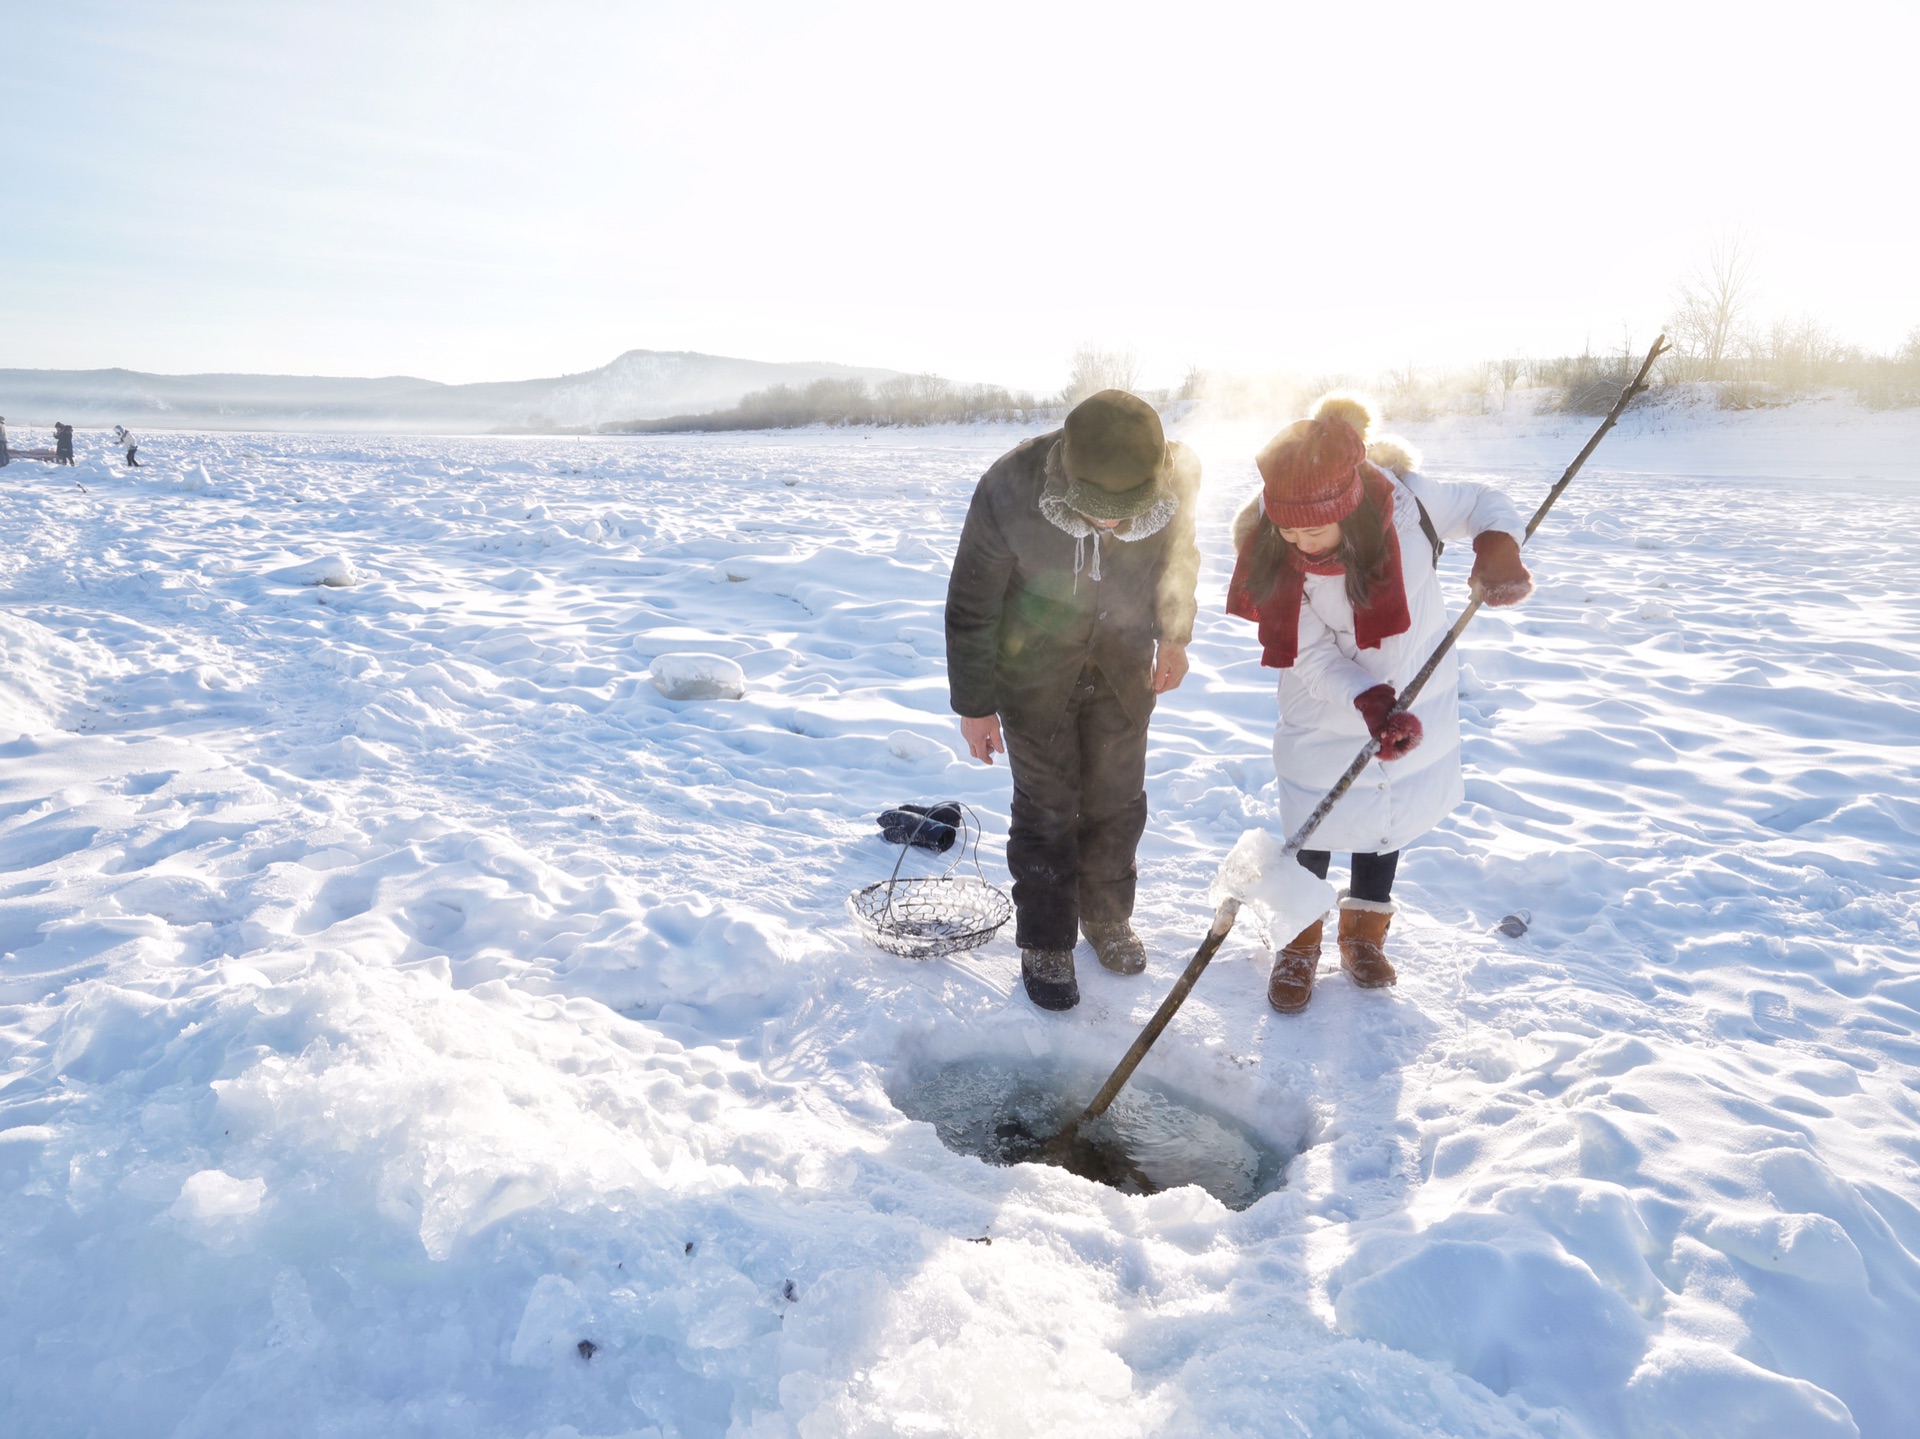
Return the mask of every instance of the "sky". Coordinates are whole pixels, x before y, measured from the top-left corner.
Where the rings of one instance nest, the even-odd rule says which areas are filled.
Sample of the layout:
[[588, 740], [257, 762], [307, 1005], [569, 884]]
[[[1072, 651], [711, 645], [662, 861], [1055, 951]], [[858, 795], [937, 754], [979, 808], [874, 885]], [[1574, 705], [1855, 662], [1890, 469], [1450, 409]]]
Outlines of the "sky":
[[1757, 319], [1810, 314], [1845, 340], [1891, 350], [1920, 322], [1913, 56], [1920, 53], [1920, 3], [1327, 4], [681, 3], [592, 0], [173, 3], [167, 0], [0, 1], [0, 366], [421, 376], [450, 382], [578, 373], [635, 348], [883, 366], [1054, 391], [1079, 344], [1132, 348], [1149, 383], [1173, 383], [1190, 368], [1327, 373], [1646, 345], [1717, 236], [1741, 235], [1753, 252]]

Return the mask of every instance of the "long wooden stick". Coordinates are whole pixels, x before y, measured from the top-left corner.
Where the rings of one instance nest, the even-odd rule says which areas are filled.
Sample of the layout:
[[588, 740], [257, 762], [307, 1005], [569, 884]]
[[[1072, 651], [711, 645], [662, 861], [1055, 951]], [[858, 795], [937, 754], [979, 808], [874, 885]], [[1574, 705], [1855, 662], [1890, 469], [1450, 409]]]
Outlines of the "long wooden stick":
[[[1064, 1130], [1055, 1143], [1071, 1138], [1081, 1125], [1098, 1117], [1110, 1105], [1180, 1008], [1219, 949], [1236, 919], [1241, 902], [1230, 897], [1219, 906], [1208, 934], [1175, 985], [1083, 1113]], [[1633, 399], [1648, 389], [1647, 378], [1656, 359], [1670, 348], [1662, 334], [1649, 350], [1634, 380], [1624, 388], [1609, 413], [1545, 498], [1526, 527], [1525, 537], [1530, 539], [1551, 508]], [[1295, 856], [1379, 751], [1379, 741], [1370, 737], [1345, 772], [1284, 844], [1283, 855]], [[1406, 687], [1400, 691], [1392, 712], [1408, 710], [1484, 601], [1478, 591]]]
[[1237, 916], [1241, 901], [1229, 897], [1219, 906], [1207, 936], [1171, 991], [1080, 1117], [1068, 1131], [1102, 1114], [1124, 1086], [1146, 1054], [1167, 1026], [1223, 943]]
[[[1611, 410], [1539, 506], [1525, 528], [1524, 537], [1530, 539], [1552, 507], [1634, 398], [1648, 389], [1646, 379], [1656, 359], [1671, 348], [1663, 334], [1654, 341], [1633, 381], [1623, 389]], [[1483, 597], [1477, 592], [1407, 686], [1400, 691], [1393, 713], [1408, 709], [1483, 603]], [[1363, 752], [1343, 778], [1343, 785], [1350, 785], [1371, 755]], [[1288, 842], [1295, 849], [1311, 830], [1304, 825], [1301, 832]], [[1308, 823], [1314, 825], [1325, 816], [1318, 807]], [[1323, 806], [1329, 810], [1332, 804], [1323, 800]]]

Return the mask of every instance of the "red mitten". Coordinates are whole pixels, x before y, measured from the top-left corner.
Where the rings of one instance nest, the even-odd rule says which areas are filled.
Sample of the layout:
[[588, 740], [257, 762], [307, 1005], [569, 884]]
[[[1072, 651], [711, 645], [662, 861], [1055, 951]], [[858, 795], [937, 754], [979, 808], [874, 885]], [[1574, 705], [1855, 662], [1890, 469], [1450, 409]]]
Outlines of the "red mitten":
[[1515, 605], [1529, 596], [1533, 588], [1532, 576], [1520, 557], [1520, 544], [1507, 532], [1489, 529], [1475, 536], [1472, 542], [1476, 557], [1470, 575], [1470, 587], [1490, 608]]
[[1354, 706], [1361, 714], [1371, 736], [1379, 742], [1378, 757], [1384, 762], [1402, 757], [1419, 745], [1424, 730], [1417, 717], [1409, 712], [1394, 712], [1393, 707], [1397, 699], [1395, 688], [1385, 683], [1371, 687], [1355, 698]]
[[1365, 690], [1353, 700], [1353, 704], [1362, 716], [1370, 735], [1379, 739], [1382, 726], [1397, 699], [1397, 693], [1392, 685], [1382, 683]]

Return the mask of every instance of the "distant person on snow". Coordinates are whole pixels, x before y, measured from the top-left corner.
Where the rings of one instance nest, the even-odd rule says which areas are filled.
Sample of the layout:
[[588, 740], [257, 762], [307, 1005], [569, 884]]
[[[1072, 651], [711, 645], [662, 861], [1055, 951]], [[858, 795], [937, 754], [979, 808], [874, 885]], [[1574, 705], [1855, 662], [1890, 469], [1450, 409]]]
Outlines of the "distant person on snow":
[[[1519, 554], [1525, 528], [1511, 504], [1498, 490], [1472, 483], [1443, 483], [1420, 476], [1413, 453], [1390, 439], [1366, 444], [1370, 414], [1353, 400], [1330, 396], [1313, 416], [1284, 429], [1256, 458], [1263, 489], [1235, 520], [1237, 561], [1228, 591], [1227, 612], [1257, 622], [1263, 665], [1279, 669], [1279, 720], [1273, 745], [1283, 823], [1289, 833], [1303, 822], [1372, 735], [1380, 750], [1297, 857], [1301, 865], [1324, 879], [1334, 850], [1351, 853], [1351, 886], [1339, 903], [1338, 944], [1342, 969], [1362, 988], [1389, 986], [1398, 977], [1384, 950], [1400, 849], [1440, 821], [1463, 798], [1455, 656], [1449, 652], [1407, 712], [1390, 715], [1399, 689], [1411, 680], [1450, 625], [1435, 569], [1441, 540], [1471, 537], [1475, 555], [1469, 583], [1492, 606], [1514, 605], [1531, 593], [1532, 579]], [[1271, 1006], [1284, 1014], [1307, 1006], [1322, 950], [1323, 917], [1286, 943], [1274, 962], [1267, 993]]]
[[114, 433], [116, 445], [125, 448], [125, 462], [128, 467], [142, 467], [136, 457], [137, 447], [137, 437], [122, 426], [115, 426]]
[[11, 463], [4, 416], [0, 416], [0, 467], [4, 467]]
[[56, 464], [74, 465], [73, 436], [75, 432], [72, 425], [57, 422], [54, 427], [56, 444]]
[[1013, 788], [1007, 849], [1025, 989], [1036, 1006], [1063, 1011], [1079, 1002], [1073, 949], [1083, 933], [1103, 966], [1115, 974], [1140, 974], [1146, 951], [1130, 923], [1136, 889], [1136, 851], [1146, 823], [1145, 762], [1149, 721], [1158, 695], [1178, 686], [1187, 673], [1199, 556], [1194, 535], [1200, 464], [1186, 447], [1166, 441], [1156, 411], [1132, 394], [1110, 389], [1086, 398], [1068, 414], [1063, 429], [1025, 441], [993, 464], [977, 484], [952, 568], [945, 615], [950, 697], [971, 755], [989, 765], [995, 752], [1007, 753]]

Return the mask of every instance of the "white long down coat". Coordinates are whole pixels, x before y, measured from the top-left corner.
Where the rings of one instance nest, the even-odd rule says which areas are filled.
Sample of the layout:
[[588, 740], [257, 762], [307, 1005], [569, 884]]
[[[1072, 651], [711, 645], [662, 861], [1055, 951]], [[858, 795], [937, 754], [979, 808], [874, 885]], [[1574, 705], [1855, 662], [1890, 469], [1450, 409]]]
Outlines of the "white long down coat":
[[[1342, 576], [1306, 575], [1295, 665], [1278, 676], [1279, 719], [1273, 747], [1284, 828], [1290, 835], [1310, 814], [1369, 738], [1365, 723], [1352, 701], [1383, 681], [1400, 690], [1410, 681], [1451, 624], [1434, 567], [1432, 548], [1420, 524], [1416, 495], [1443, 541], [1461, 541], [1488, 530], [1503, 530], [1524, 541], [1524, 525], [1510, 501], [1496, 489], [1472, 483], [1434, 481], [1411, 470], [1387, 472], [1395, 485], [1394, 513], [1411, 625], [1371, 650], [1356, 645], [1354, 614]], [[1396, 761], [1372, 760], [1305, 845], [1309, 849], [1371, 853], [1396, 851], [1437, 824], [1463, 797], [1456, 656], [1448, 653], [1411, 707], [1424, 728], [1421, 744]]]

